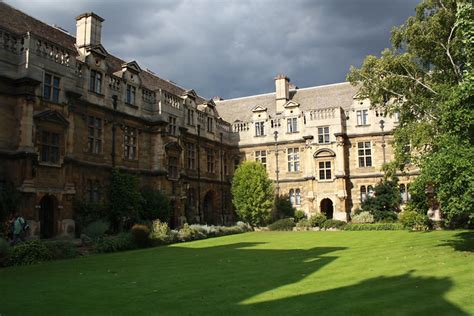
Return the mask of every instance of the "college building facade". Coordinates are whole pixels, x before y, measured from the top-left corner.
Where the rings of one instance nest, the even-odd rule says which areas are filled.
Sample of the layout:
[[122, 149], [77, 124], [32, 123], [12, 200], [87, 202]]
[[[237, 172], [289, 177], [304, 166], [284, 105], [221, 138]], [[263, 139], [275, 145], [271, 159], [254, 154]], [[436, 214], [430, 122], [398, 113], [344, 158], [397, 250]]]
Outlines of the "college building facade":
[[[105, 202], [111, 171], [115, 168], [138, 176], [141, 186], [149, 186], [163, 191], [171, 200], [173, 212], [171, 226], [178, 226], [186, 222], [225, 224], [234, 222], [236, 218], [231, 201], [230, 189], [233, 172], [242, 160], [256, 160], [264, 164], [280, 195], [288, 195], [293, 205], [309, 214], [323, 211], [329, 217], [346, 220], [382, 177], [381, 166], [393, 156], [389, 141], [397, 119], [370, 107], [369, 102], [357, 98], [356, 89], [347, 83], [300, 89], [292, 85], [286, 76], [275, 77], [275, 93], [225, 100], [217, 98], [207, 100], [191, 89], [185, 89], [140, 67], [136, 61], [124, 61], [108, 53], [101, 43], [102, 18], [91, 12], [76, 17], [76, 38], [56, 27], [47, 25], [4, 3], [0, 3], [0, 154], [0, 186], [11, 181], [21, 194], [19, 211], [29, 222], [32, 235], [44, 238], [59, 236], [73, 236], [75, 232], [74, 201], [79, 199], [94, 203]], [[401, 195], [407, 197], [406, 186], [415, 172], [409, 172], [401, 178]]]

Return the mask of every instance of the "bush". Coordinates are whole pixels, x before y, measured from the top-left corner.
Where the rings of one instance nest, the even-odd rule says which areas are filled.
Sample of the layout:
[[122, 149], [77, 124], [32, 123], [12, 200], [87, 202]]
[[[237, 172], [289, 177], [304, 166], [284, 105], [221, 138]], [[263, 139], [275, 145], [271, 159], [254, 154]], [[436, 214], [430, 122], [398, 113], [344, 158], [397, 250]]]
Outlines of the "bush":
[[322, 213], [318, 213], [313, 215], [312, 215], [309, 220], [312, 227], [322, 227], [324, 222], [327, 220], [326, 215]]
[[76, 228], [76, 236], [80, 236], [84, 229], [86, 227], [92, 223], [100, 220], [106, 217], [106, 209], [104, 205], [91, 203], [87, 203], [80, 200], [75, 200], [73, 205], [74, 211], [74, 217]]
[[298, 229], [299, 230], [310, 230], [312, 226], [309, 220], [307, 219], [301, 219], [296, 225], [296, 226]]
[[429, 218], [425, 215], [418, 213], [415, 211], [413, 211], [408, 210], [401, 213], [400, 212], [399, 219], [400, 223], [407, 229], [424, 231], [424, 230], [428, 230], [430, 227], [430, 223]]
[[398, 217], [397, 213], [396, 212], [388, 211], [372, 211], [371, 214], [372, 214], [375, 221], [376, 222], [385, 222], [392, 223], [397, 221]]
[[83, 233], [94, 241], [97, 241], [104, 237], [106, 233], [109, 229], [111, 225], [107, 222], [102, 220], [98, 220], [90, 224], [83, 229]]
[[179, 240], [184, 242], [185, 241], [189, 241], [194, 240], [203, 239], [207, 237], [201, 230], [198, 230], [189, 226], [188, 224], [184, 224], [182, 228], [179, 230], [178, 237]]
[[72, 243], [67, 241], [47, 241], [49, 242], [45, 242], [45, 245], [48, 249], [51, 254], [51, 258], [52, 260], [61, 259], [67, 259], [76, 257], [78, 254], [76, 246]]
[[347, 224], [344, 228], [344, 230], [351, 231], [361, 231], [382, 230], [403, 230], [404, 228], [402, 224], [398, 223], [380, 223], [366, 224], [368, 223], [362, 224], [357, 224], [353, 223], [355, 224]]
[[129, 250], [136, 249], [137, 246], [131, 233], [121, 233], [118, 235], [104, 238], [97, 243], [96, 247], [96, 251], [100, 253], [107, 253], [119, 251]]
[[294, 219], [292, 218], [284, 218], [286, 219], [281, 219], [269, 225], [268, 226], [269, 230], [274, 231], [291, 231], [295, 226]]
[[327, 220], [323, 223], [322, 228], [328, 229], [330, 228], [343, 229], [347, 224], [346, 222], [338, 220], [330, 219], [328, 220]]
[[168, 225], [166, 222], [162, 222], [159, 220], [154, 220], [152, 224], [152, 228], [150, 236], [150, 238], [158, 243], [168, 243], [170, 240], [170, 230]]
[[362, 212], [353, 216], [352, 219], [352, 223], [356, 224], [360, 224], [373, 223], [374, 221], [374, 216], [369, 212], [365, 211], [363, 212]]
[[276, 199], [275, 204], [275, 209], [273, 215], [272, 213], [272, 218], [274, 221], [285, 218], [294, 217], [295, 215], [295, 210], [291, 204], [291, 203], [288, 196], [284, 196], [280, 196]]
[[11, 253], [11, 249], [10, 245], [5, 239], [1, 238], [0, 239], [0, 267], [5, 266], [7, 266], [10, 258]]
[[150, 229], [148, 226], [140, 224], [136, 224], [131, 228], [131, 232], [134, 240], [137, 246], [141, 248], [148, 247], [150, 244]]
[[297, 222], [307, 217], [306, 216], [306, 215], [304, 211], [300, 210], [296, 210], [294, 216], [294, 217]]
[[53, 257], [49, 248], [42, 242], [38, 240], [33, 240], [31, 241], [23, 242], [15, 245], [12, 249], [10, 260], [11, 265], [27, 265], [34, 264], [51, 260]]
[[164, 222], [169, 221], [171, 214], [171, 207], [169, 199], [161, 191], [155, 190], [150, 187], [144, 187], [141, 192], [142, 200], [140, 216], [143, 219], [151, 221], [158, 219]]

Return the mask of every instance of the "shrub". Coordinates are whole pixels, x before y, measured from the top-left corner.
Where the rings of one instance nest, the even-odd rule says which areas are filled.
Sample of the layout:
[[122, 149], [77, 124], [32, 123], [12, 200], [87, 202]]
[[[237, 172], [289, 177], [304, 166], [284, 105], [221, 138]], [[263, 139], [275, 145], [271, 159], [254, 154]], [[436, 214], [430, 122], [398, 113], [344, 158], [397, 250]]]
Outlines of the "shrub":
[[415, 230], [428, 230], [430, 226], [430, 222], [428, 217], [425, 215], [418, 213], [415, 211], [413, 211], [408, 210], [401, 213], [400, 212], [399, 218], [400, 222], [405, 228]]
[[274, 197], [273, 182], [269, 178], [266, 169], [261, 163], [248, 161], [241, 163], [235, 172], [232, 182], [232, 188], [231, 188], [233, 199], [232, 201], [239, 217], [252, 225], [265, 225], [271, 217], [271, 213], [274, 203]]
[[94, 241], [97, 241], [104, 237], [105, 233], [109, 230], [110, 226], [111, 225], [107, 222], [102, 220], [98, 220], [90, 224], [83, 229], [83, 233]]
[[11, 252], [11, 248], [9, 244], [5, 239], [1, 238], [0, 239], [0, 267], [5, 266], [7, 266], [10, 258]]
[[134, 240], [138, 247], [142, 247], [140, 248], [146, 247], [150, 245], [150, 229], [148, 226], [141, 224], [136, 224], [132, 226], [131, 231]]
[[152, 230], [150, 235], [151, 239], [158, 242], [159, 243], [164, 243], [169, 242], [170, 237], [169, 239], [170, 230], [168, 225], [166, 222], [162, 222], [159, 220], [154, 220], [152, 224]]
[[120, 251], [135, 249], [138, 248], [131, 233], [121, 233], [118, 235], [104, 238], [97, 243], [96, 247], [96, 251], [100, 253], [106, 253]]
[[344, 230], [351, 231], [361, 231], [380, 230], [403, 230], [404, 228], [402, 224], [398, 223], [386, 223], [360, 224], [350, 223], [352, 224], [347, 224], [344, 228]]
[[309, 220], [312, 227], [322, 227], [323, 223], [327, 220], [326, 215], [322, 213], [318, 213], [313, 215], [312, 215]]
[[307, 219], [301, 219], [296, 225], [296, 227], [300, 230], [309, 230], [312, 226], [309, 220]]
[[181, 241], [188, 241], [206, 238], [207, 236], [200, 230], [195, 230], [197, 229], [191, 227], [187, 224], [184, 224], [182, 228], [179, 231], [178, 235], [178, 239]]
[[53, 260], [60, 259], [67, 259], [76, 257], [78, 254], [76, 246], [71, 242], [65, 241], [49, 241], [44, 243], [45, 245], [48, 249], [51, 255], [51, 259]]
[[171, 214], [171, 207], [170, 202], [166, 195], [161, 192], [150, 187], [144, 187], [141, 192], [142, 199], [140, 217], [143, 219], [150, 221], [158, 219], [166, 223], [170, 218]]
[[76, 236], [80, 236], [83, 231], [85, 227], [92, 223], [100, 220], [106, 217], [106, 210], [105, 206], [101, 204], [87, 203], [83, 201], [79, 200], [75, 200], [73, 205], [74, 211], [74, 218], [76, 226]]
[[53, 258], [49, 248], [42, 242], [38, 240], [33, 240], [31, 241], [23, 242], [16, 245], [12, 248], [11, 257], [11, 265], [28, 265], [42, 262], [51, 260]]
[[294, 219], [292, 218], [284, 218], [286, 219], [281, 219], [269, 225], [268, 226], [269, 230], [274, 231], [291, 231], [295, 226]]
[[328, 220], [327, 220], [323, 223], [322, 228], [328, 229], [330, 228], [343, 229], [347, 224], [346, 222], [338, 220], [330, 219]]
[[304, 211], [300, 210], [296, 210], [294, 216], [294, 217], [297, 222], [307, 217], [306, 216], [306, 215]]
[[388, 211], [372, 211], [371, 214], [373, 215], [375, 222], [387, 222], [392, 223], [397, 221], [398, 217], [397, 213], [396, 212]]
[[280, 196], [276, 199], [275, 204], [275, 210], [273, 214], [272, 219], [275, 221], [279, 219], [293, 217], [295, 216], [295, 210], [291, 204], [291, 203], [288, 196], [287, 195], [285, 196]]
[[374, 221], [374, 216], [369, 212], [365, 211], [363, 212], [362, 212], [353, 216], [352, 219], [352, 223], [356, 224], [360, 224], [373, 223]]

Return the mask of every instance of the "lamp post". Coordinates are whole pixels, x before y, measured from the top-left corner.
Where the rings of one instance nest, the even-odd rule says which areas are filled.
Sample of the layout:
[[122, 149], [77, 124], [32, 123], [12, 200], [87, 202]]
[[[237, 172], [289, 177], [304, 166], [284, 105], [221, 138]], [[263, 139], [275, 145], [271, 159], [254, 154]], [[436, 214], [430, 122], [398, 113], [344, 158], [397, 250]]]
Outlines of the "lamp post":
[[382, 141], [383, 159], [383, 163], [385, 166], [386, 162], [386, 155], [385, 148], [386, 146], [384, 132], [384, 120], [380, 120], [379, 122], [382, 133]]
[[275, 157], [276, 167], [275, 171], [276, 179], [276, 196], [278, 199], [279, 193], [279, 189], [280, 191], [279, 184], [279, 174], [278, 155], [278, 131], [275, 131], [274, 133], [275, 147]]

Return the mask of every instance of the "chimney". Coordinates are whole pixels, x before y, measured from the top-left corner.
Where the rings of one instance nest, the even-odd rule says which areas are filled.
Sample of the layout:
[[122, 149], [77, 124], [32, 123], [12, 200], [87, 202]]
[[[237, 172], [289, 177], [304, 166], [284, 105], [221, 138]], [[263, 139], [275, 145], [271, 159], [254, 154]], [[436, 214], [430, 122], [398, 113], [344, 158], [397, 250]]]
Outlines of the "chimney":
[[284, 75], [279, 75], [275, 77], [276, 97], [276, 113], [283, 112], [284, 108], [283, 106], [284, 106], [289, 99], [289, 85], [290, 79]]
[[79, 48], [98, 45], [101, 44], [101, 30], [102, 26], [101, 23], [105, 20], [93, 12], [88, 13], [84, 13], [76, 17], [76, 44]]

